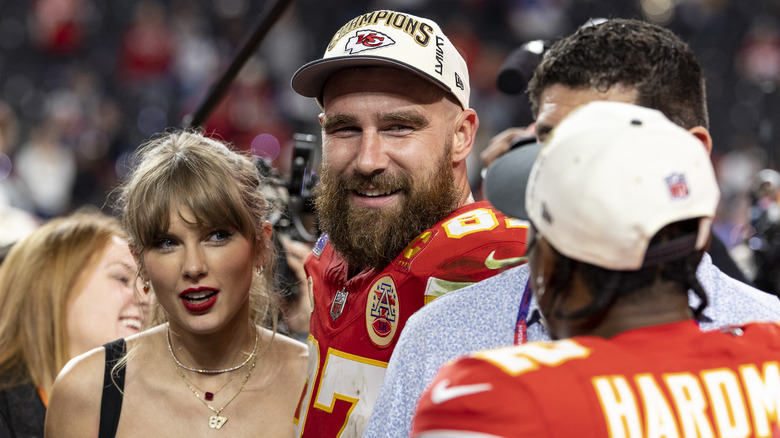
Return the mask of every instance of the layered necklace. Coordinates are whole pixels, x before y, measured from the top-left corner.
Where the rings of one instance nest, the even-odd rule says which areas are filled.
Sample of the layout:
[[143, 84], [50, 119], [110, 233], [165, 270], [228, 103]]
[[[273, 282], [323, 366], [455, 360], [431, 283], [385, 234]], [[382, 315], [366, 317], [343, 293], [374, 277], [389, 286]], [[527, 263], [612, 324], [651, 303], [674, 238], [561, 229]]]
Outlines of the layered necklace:
[[[222, 411], [244, 390], [247, 383], [257, 362], [256, 354], [258, 345], [258, 334], [255, 330], [255, 344], [253, 350], [246, 360], [237, 366], [221, 370], [206, 370], [187, 367], [178, 360], [173, 352], [170, 341], [170, 334], [168, 329], [166, 336], [170, 353], [173, 360], [176, 365], [175, 369], [185, 384], [189, 389], [213, 414], [209, 418], [208, 426], [212, 429], [221, 429], [227, 421], [227, 417], [221, 415]], [[215, 394], [223, 389], [233, 378], [229, 379], [220, 389], [214, 392], [204, 392], [203, 396], [197, 391], [193, 384], [184, 374], [182, 369], [194, 372], [206, 374], [212, 374], [228, 372], [238, 370], [248, 363], [254, 356], [255, 360], [252, 362], [243, 379], [240, 387], [232, 397], [221, 407], [217, 409], [210, 405], [206, 400], [212, 400]]]
[[238, 365], [229, 368], [212, 370], [210, 369], [202, 369], [192, 368], [185, 365], [178, 360], [173, 351], [170, 340], [170, 329], [167, 327], [166, 335], [167, 345], [171, 356], [174, 362], [181, 368], [185, 369], [185, 370], [202, 374], [217, 374], [234, 371], [239, 369], [246, 365], [254, 356], [257, 350], [259, 338], [257, 331], [255, 331], [255, 343], [252, 351], [244, 361]]

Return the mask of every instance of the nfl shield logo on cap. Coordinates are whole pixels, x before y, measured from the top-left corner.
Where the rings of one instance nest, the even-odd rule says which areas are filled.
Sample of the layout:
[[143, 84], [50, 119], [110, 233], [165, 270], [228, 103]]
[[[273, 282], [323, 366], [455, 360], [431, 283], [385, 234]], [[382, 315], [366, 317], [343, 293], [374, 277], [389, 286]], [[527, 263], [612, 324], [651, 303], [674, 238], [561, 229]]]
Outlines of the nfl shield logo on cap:
[[688, 186], [687, 186], [684, 174], [680, 173], [675, 173], [666, 178], [666, 182], [670, 192], [672, 198], [681, 199], [686, 198], [689, 194]]

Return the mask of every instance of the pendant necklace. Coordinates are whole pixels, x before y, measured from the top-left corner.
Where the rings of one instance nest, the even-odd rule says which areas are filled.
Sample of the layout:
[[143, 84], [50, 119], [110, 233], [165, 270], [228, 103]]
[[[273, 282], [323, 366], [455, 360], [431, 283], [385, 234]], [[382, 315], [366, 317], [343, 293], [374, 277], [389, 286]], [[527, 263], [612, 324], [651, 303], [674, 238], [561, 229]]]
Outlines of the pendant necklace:
[[188, 381], [179, 367], [176, 368], [177, 373], [181, 376], [184, 382], [190, 390], [207, 408], [214, 413], [210, 416], [208, 425], [212, 429], [221, 429], [227, 421], [228, 418], [220, 414], [244, 389], [249, 379], [258, 359], [255, 359], [250, 366], [242, 382], [241, 386], [238, 390], [223, 406], [218, 409], [216, 409], [204, 400], [194, 387]]
[[[220, 370], [206, 370], [187, 367], [178, 360], [173, 352], [170, 341], [170, 331], [169, 327], [166, 336], [169, 351], [176, 366], [175, 369], [189, 390], [214, 414], [209, 417], [209, 427], [212, 429], [221, 429], [228, 419], [220, 413], [243, 391], [248, 381], [257, 362], [256, 351], [257, 353], [259, 333], [255, 329], [255, 342], [253, 350], [246, 360], [237, 366]], [[204, 392], [203, 398], [195, 388], [193, 383], [184, 375], [182, 369], [194, 372], [209, 374], [213, 374], [234, 371], [242, 367], [254, 357], [255, 358], [244, 377], [240, 387], [236, 393], [220, 408], [216, 409], [207, 402], [213, 399], [215, 393], [221, 391], [233, 378], [229, 379], [222, 387], [215, 392]]]
[[236, 375], [234, 375], [227, 380], [220, 388], [214, 391], [205, 391], [196, 385], [190, 380], [182, 373], [180, 374], [188, 384], [192, 386], [196, 389], [203, 393], [204, 399], [208, 401], [213, 400], [214, 396], [224, 389], [227, 385], [235, 379]]

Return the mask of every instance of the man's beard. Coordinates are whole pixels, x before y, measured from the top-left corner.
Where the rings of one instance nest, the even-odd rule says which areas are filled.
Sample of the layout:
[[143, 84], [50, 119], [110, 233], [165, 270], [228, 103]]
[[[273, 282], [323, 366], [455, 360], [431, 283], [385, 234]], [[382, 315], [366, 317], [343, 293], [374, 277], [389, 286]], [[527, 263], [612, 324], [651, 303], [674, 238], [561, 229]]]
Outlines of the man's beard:
[[[323, 168], [320, 183], [315, 189], [315, 203], [318, 213], [320, 229], [329, 234], [329, 241], [346, 261], [351, 269], [383, 268], [390, 264], [405, 247], [418, 235], [444, 218], [456, 209], [459, 196], [455, 186], [450, 144], [445, 145], [446, 149], [435, 171], [415, 187], [409, 175], [390, 175], [385, 172], [367, 177], [359, 174], [336, 177]], [[401, 191], [402, 201], [399, 207], [381, 208], [366, 208], [350, 204], [350, 196], [353, 190], [362, 190], [369, 187], [386, 192]]]

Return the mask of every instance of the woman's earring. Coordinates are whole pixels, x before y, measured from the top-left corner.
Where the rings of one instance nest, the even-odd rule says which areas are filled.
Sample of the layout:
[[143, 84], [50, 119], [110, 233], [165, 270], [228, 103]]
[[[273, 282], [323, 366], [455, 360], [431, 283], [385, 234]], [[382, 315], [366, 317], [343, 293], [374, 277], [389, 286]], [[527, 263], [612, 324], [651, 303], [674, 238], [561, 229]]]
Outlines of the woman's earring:
[[265, 270], [265, 267], [263, 266], [259, 266], [261, 267], [256, 267], [256, 273], [257, 275], [262, 277], [263, 274]]
[[150, 284], [149, 280], [145, 280], [143, 286], [143, 292], [146, 294], [148, 294], [150, 290]]

